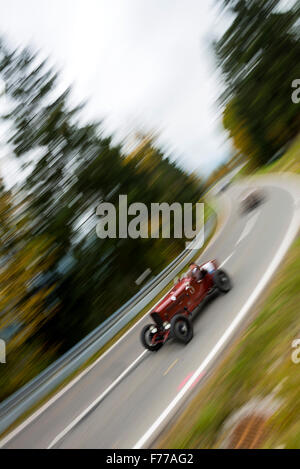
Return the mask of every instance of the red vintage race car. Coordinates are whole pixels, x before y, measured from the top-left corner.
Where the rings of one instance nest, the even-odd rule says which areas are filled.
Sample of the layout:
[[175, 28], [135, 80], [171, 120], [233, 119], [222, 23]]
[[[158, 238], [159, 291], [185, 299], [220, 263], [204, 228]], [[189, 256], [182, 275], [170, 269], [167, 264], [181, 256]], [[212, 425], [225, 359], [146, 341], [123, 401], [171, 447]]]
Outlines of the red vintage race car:
[[192, 264], [186, 274], [178, 281], [170, 292], [155, 306], [150, 315], [154, 323], [146, 325], [141, 332], [141, 340], [144, 347], [151, 351], [158, 351], [169, 338], [174, 338], [185, 344], [189, 342], [193, 336], [192, 313], [198, 307], [210, 296], [217, 291], [223, 293], [227, 293], [231, 288], [231, 281], [227, 273], [223, 270], [219, 269], [216, 260], [212, 260], [201, 265]]

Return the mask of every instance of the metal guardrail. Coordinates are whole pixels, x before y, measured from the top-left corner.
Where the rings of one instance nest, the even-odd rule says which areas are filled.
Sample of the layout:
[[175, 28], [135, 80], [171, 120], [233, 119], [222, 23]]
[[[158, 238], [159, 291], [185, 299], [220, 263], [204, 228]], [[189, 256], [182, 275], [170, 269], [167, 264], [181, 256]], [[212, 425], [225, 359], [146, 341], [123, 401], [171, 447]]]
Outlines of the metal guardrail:
[[[0, 433], [4, 432], [12, 423], [51, 392], [106, 344], [164, 289], [195, 255], [195, 249], [187, 248], [163, 270], [163, 271], [150, 281], [134, 296], [105, 321], [61, 357], [43, 371], [37, 376], [0, 404]], [[207, 221], [204, 226], [204, 241], [206, 241], [211, 234], [215, 225], [216, 219], [216, 215], [212, 215]]]

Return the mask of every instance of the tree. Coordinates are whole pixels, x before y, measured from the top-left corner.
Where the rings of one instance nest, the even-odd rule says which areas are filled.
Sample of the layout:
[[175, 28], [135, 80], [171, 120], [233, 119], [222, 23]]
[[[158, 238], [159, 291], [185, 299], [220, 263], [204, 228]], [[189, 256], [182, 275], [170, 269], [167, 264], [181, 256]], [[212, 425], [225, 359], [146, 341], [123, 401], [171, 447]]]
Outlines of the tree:
[[[40, 62], [39, 57], [27, 49], [11, 51], [2, 41], [0, 45], [0, 77], [4, 80], [11, 109], [3, 116], [10, 125], [9, 143], [14, 156], [26, 168], [27, 176], [23, 185], [14, 188], [17, 198], [23, 202], [16, 211], [27, 227], [18, 241], [18, 249], [7, 265], [3, 279], [11, 286], [16, 276], [16, 297], [12, 287], [9, 299], [15, 313], [6, 316], [6, 324], [14, 322], [13, 316], [18, 317], [17, 324], [23, 324], [23, 342], [29, 346], [33, 337], [38, 338], [42, 350], [55, 349], [58, 355], [67, 350], [110, 315], [139, 290], [135, 281], [148, 267], [155, 274], [165, 267], [184, 246], [184, 240], [144, 239], [98, 239], [96, 235], [97, 216], [96, 210], [102, 199], [118, 205], [119, 194], [127, 194], [129, 205], [133, 202], [198, 202], [202, 189], [202, 183], [177, 166], [166, 153], [161, 150], [153, 137], [141, 137], [137, 150], [133, 155], [126, 155], [121, 145], [113, 144], [113, 136], [104, 136], [101, 123], [95, 122], [82, 124], [84, 105], [76, 107], [70, 105], [71, 89], [60, 91], [59, 74], [48, 66], [48, 60]], [[16, 310], [22, 298], [25, 316], [20, 317], [22, 310]], [[32, 304], [32, 318], [26, 305]], [[25, 296], [27, 285], [32, 285], [28, 290], [29, 297]]]
[[253, 149], [248, 155], [256, 160], [257, 164], [264, 164], [284, 145], [299, 133], [299, 108], [292, 103], [291, 96], [291, 86], [294, 79], [300, 75], [300, 42], [297, 27], [299, 19], [299, 4], [297, 3], [287, 11], [281, 11], [276, 0], [225, 0], [224, 4], [228, 9], [233, 18], [232, 23], [223, 36], [216, 42], [215, 47], [218, 63], [222, 70], [225, 81], [226, 88], [220, 99], [222, 106], [226, 106], [224, 119], [234, 141], [240, 146], [246, 144], [246, 149], [249, 153], [249, 146], [253, 145]]
[[21, 347], [30, 338], [34, 337], [53, 314], [58, 305], [47, 306], [46, 302], [52, 289], [48, 285], [43, 286], [43, 277], [51, 264], [56, 254], [52, 251], [51, 242], [42, 235], [31, 239], [30, 230], [30, 222], [28, 215], [24, 217], [22, 203], [16, 204], [12, 193], [6, 190], [1, 181], [0, 196], [0, 241], [1, 245], [0, 260], [0, 308], [1, 312], [0, 321], [0, 329], [3, 333], [8, 328], [13, 331], [7, 347], [8, 353], [13, 352]]

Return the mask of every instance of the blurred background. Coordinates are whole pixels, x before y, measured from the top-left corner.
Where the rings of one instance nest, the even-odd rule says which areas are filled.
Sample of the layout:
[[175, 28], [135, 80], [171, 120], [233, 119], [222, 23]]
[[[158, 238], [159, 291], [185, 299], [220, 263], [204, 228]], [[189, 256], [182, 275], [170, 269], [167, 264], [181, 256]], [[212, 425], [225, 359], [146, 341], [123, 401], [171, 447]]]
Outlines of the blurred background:
[[242, 163], [244, 173], [250, 173], [275, 162], [298, 135], [300, 124], [300, 106], [292, 101], [292, 82], [300, 76], [299, 2], [267, 0], [150, 0], [87, 0], [25, 0], [0, 1], [0, 178], [0, 337], [7, 341], [7, 364], [0, 369], [0, 397], [1, 401], [38, 373], [108, 317], [142, 287], [135, 282], [148, 268], [155, 276], [184, 249], [185, 240], [171, 239], [99, 239], [96, 235], [96, 208], [102, 200], [118, 204], [119, 194], [128, 194], [128, 203], [181, 202], [197, 202], [205, 199], [205, 193], [222, 177]]

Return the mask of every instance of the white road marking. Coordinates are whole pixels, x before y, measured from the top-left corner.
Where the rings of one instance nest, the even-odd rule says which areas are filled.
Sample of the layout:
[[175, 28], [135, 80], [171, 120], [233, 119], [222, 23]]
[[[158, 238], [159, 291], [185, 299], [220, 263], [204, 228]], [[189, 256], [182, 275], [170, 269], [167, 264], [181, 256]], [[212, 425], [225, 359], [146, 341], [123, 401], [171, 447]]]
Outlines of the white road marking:
[[241, 235], [236, 243], [236, 246], [251, 232], [256, 223], [260, 212], [259, 212], [254, 215], [248, 220], [244, 229]]
[[[36, 419], [69, 390], [70, 389], [87, 374], [104, 358], [136, 327], [142, 322], [149, 313], [149, 310], [137, 322], [133, 324], [131, 328], [127, 331], [103, 354], [88, 367], [84, 370], [57, 393], [41, 407], [17, 427], [13, 430], [5, 437], [0, 441], [0, 448], [3, 447]], [[210, 247], [218, 239], [222, 232], [226, 223], [223, 222], [203, 252], [202, 251], [201, 258]], [[226, 198], [227, 204], [226, 210], [227, 210], [227, 220], [229, 219], [232, 211], [232, 206], [231, 202], [229, 198], [224, 196]], [[151, 308], [153, 308], [159, 303], [161, 299], [159, 299], [157, 303]]]
[[231, 258], [234, 254], [234, 252], [233, 252], [220, 264], [219, 268], [222, 268]]
[[141, 449], [153, 436], [158, 429], [182, 399], [200, 375], [221, 350], [237, 328], [265, 287], [278, 267], [282, 259], [287, 252], [289, 247], [299, 231], [299, 218], [298, 213], [295, 213], [291, 223], [281, 244], [275, 256], [259, 282], [246, 302], [233, 321], [207, 356], [184, 386], [180, 391], [145, 433], [137, 442], [133, 447], [133, 449]]
[[52, 448], [68, 434], [80, 421], [100, 403], [119, 383], [135, 366], [143, 357], [147, 353], [146, 349], [112, 384], [95, 400], [80, 414], [61, 432], [55, 437], [48, 447], [48, 450]]

